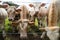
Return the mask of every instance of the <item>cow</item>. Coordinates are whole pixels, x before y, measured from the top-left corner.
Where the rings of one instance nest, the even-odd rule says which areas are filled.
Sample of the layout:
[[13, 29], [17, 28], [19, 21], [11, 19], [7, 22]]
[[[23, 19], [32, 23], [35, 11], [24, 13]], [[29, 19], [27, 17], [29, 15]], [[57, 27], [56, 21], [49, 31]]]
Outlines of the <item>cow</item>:
[[48, 36], [50, 40], [58, 40], [59, 36], [59, 30], [60, 28], [57, 23], [59, 22], [59, 18], [60, 18], [59, 16], [60, 12], [59, 14], [60, 10], [59, 6], [60, 2], [59, 4], [60, 0], [51, 0], [52, 2], [50, 4], [48, 14], [48, 27], [45, 27], [45, 29], [47, 32], [47, 36]]
[[[57, 23], [59, 22], [59, 19], [60, 18], [59, 15], [60, 15], [59, 11], [60, 12], [60, 8], [59, 8], [59, 5], [60, 3], [59, 2], [60, 0], [51, 0], [52, 2], [51, 2], [50, 9], [49, 9], [49, 14], [48, 14], [48, 27], [56, 27], [57, 28], [52, 31], [51, 29], [52, 32], [51, 33], [50, 35], [52, 35], [52, 37], [48, 35], [47, 35], [50, 38], [50, 40], [58, 40], [58, 37], [59, 37], [59, 32], [58, 32], [59, 31], [59, 27]], [[57, 35], [54, 38], [53, 33], [54, 33], [54, 35]], [[53, 31], [56, 31], [56, 33], [54, 33]], [[57, 29], [58, 28], [58, 29]], [[57, 30], [57, 31], [56, 30]], [[48, 31], [47, 31], [48, 32]], [[48, 33], [47, 33], [48, 34]]]
[[[18, 33], [19, 31], [18, 32], [18, 27], [19, 23], [18, 22], [16, 23], [17, 20], [20, 19], [20, 14], [19, 16], [20, 13], [19, 12], [21, 11], [17, 10], [18, 9], [14, 6], [9, 6], [7, 10], [8, 14], [8, 19], [11, 23], [10, 22], [10, 27], [12, 27], [12, 31], [11, 36], [13, 33], [15, 37], [15, 35], [19, 35]], [[11, 39], [10, 35], [10, 34], [6, 36], [9, 36]], [[16, 33], [17, 33], [17, 34], [16, 34]]]
[[[47, 13], [48, 9], [43, 6], [47, 5], [44, 3], [36, 3], [38, 4], [34, 3], [33, 4], [29, 4], [30, 8], [29, 9], [29, 13], [31, 16], [30, 20], [31, 19], [35, 19], [32, 17], [36, 17], [37, 16], [39, 20], [42, 19], [43, 19], [43, 17], [47, 16], [48, 11]], [[40, 23], [41, 23], [41, 22], [40, 21]]]
[[[45, 15], [45, 14], [42, 14], [42, 12], [40, 11], [40, 8], [41, 7], [40, 4], [29, 4], [28, 6], [30, 7], [27, 7], [26, 5], [20, 5], [19, 9], [18, 10], [20, 15], [20, 20], [18, 19], [18, 21], [17, 22], [20, 23], [18, 24], [18, 28], [19, 28], [19, 34], [20, 34], [20, 38], [24, 38], [24, 37], [27, 37], [27, 27], [28, 27], [28, 20], [29, 20], [30, 22], [32, 21], [33, 24], [33, 21], [34, 21], [34, 17], [39, 17], [39, 19], [41, 14], [42, 14], [41, 18], [43, 15]], [[16, 12], [17, 10], [15, 8], [10, 8], [7, 10], [9, 15], [10, 15], [8, 16], [10, 21], [11, 20], [14, 21], [15, 20], [15, 15], [18, 14], [18, 12]], [[38, 5], [37, 7], [36, 5]], [[28, 8], [30, 9], [28, 10]], [[43, 7], [42, 9], [44, 9]], [[11, 11], [9, 11], [10, 9]], [[40, 15], [38, 16], [38, 14]], [[31, 18], [30, 18], [31, 15]], [[27, 20], [27, 19], [29, 19]], [[16, 11], [15, 11], [16, 10]], [[20, 11], [19, 10], [20, 10]], [[15, 12], [14, 12], [15, 11]], [[36, 14], [37, 14], [37, 15]], [[29, 17], [28, 16], [29, 16]], [[28, 17], [28, 18], [27, 18]], [[16, 22], [16, 21], [15, 21]], [[26, 22], [25, 21], [26, 21]]]
[[21, 5], [20, 10], [21, 10], [20, 13], [20, 18], [19, 29], [20, 33], [19, 31], [20, 35], [20, 38], [24, 38], [22, 39], [27, 38], [27, 33], [28, 21], [29, 21], [28, 18], [29, 18], [28, 14], [28, 10], [26, 6], [25, 5]]
[[3, 37], [5, 38], [6, 37], [6, 33], [4, 27], [5, 29], [5, 19], [8, 17], [8, 13], [7, 12], [4, 8], [0, 8], [0, 30], [2, 30]]
[[[46, 3], [33, 3], [29, 4], [29, 10], [30, 20], [33, 21], [35, 19], [33, 18], [37, 16], [37, 18], [38, 18], [40, 22], [39, 21], [40, 25], [43, 21], [41, 23], [41, 20], [46, 20], [44, 18], [46, 17], [47, 19], [48, 10], [49, 9], [45, 7]], [[46, 25], [47, 27], [47, 24]]]
[[10, 19], [11, 21], [14, 20], [15, 14], [14, 14], [16, 7], [15, 6], [11, 6], [7, 9], [9, 21]]
[[[7, 13], [8, 11], [8, 17], [11, 22], [12, 20], [12, 25], [16, 26], [14, 25], [15, 23], [18, 30], [19, 30], [18, 33], [20, 34], [20, 38], [26, 38], [27, 36], [27, 32], [28, 22], [27, 18], [28, 20], [28, 11], [25, 5], [20, 5], [19, 8], [12, 7], [8, 8]], [[21, 6], [21, 7], [20, 8], [20, 6]]]

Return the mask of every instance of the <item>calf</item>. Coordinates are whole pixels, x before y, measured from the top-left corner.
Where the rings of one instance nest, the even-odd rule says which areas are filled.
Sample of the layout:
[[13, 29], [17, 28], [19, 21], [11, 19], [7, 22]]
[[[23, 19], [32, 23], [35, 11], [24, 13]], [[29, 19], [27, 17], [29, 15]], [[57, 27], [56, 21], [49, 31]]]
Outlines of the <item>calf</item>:
[[[58, 40], [59, 34], [58, 30], [59, 32], [59, 26], [57, 26], [57, 20], [60, 20], [58, 19], [59, 17], [58, 13], [59, 15], [60, 13], [59, 14], [60, 11], [59, 6], [60, 2], [59, 4], [60, 0], [51, 0], [52, 2], [49, 8], [48, 21], [48, 27], [46, 31], [47, 31], [47, 36], [48, 36], [50, 40]], [[51, 28], [51, 29], [50, 30], [50, 28]]]
[[28, 21], [28, 10], [26, 6], [25, 5], [21, 5], [20, 10], [21, 10], [20, 13], [20, 18], [19, 22], [20, 20], [19, 24], [19, 28], [20, 38], [27, 38], [27, 33]]
[[5, 19], [9, 16], [8, 15], [7, 11], [3, 8], [0, 8], [0, 30], [2, 30], [3, 37], [7, 36], [6, 35], [4, 28], [5, 26], [4, 27], [5, 23]]

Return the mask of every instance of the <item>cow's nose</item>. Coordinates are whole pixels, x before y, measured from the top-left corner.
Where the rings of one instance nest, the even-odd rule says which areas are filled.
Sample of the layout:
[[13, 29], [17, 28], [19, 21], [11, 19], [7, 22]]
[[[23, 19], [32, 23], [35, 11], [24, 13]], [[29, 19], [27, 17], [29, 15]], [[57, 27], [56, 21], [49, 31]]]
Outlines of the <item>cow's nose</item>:
[[12, 21], [12, 19], [7, 19], [10, 21]]
[[34, 12], [37, 13], [38, 13], [38, 11]]

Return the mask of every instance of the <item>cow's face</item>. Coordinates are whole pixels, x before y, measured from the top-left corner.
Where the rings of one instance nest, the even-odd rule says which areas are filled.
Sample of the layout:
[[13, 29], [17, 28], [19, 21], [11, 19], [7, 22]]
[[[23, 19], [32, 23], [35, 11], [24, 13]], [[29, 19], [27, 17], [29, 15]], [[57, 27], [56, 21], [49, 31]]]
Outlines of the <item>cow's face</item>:
[[40, 8], [40, 4], [29, 4], [29, 8], [30, 6], [29, 10], [31, 15], [33, 15], [37, 13], [39, 13]]
[[36, 4], [34, 5], [35, 13], [38, 13], [40, 9], [40, 4]]
[[34, 6], [33, 4], [29, 4], [29, 13], [32, 17], [35, 13]]
[[8, 17], [10, 21], [14, 20], [15, 15], [14, 11], [15, 13], [15, 8], [8, 8], [7, 13], [8, 11]]

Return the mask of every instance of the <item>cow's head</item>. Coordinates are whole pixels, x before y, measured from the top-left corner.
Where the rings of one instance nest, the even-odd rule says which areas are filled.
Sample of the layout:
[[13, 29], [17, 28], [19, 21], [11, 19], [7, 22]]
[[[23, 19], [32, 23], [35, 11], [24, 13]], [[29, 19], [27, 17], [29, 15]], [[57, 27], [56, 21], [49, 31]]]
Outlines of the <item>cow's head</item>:
[[32, 16], [35, 14], [34, 5], [32, 4], [27, 5], [29, 6], [29, 14]]
[[15, 13], [15, 8], [16, 7], [12, 6], [7, 9], [8, 15], [8, 17], [10, 21], [14, 20], [15, 15], [14, 11]]
[[45, 7], [46, 3], [32, 3], [34, 4], [29, 4], [29, 11], [31, 12], [29, 12], [32, 17], [35, 16], [33, 17], [38, 17], [39, 18], [45, 16], [47, 16], [48, 12], [48, 9], [49, 8]]
[[29, 10], [31, 15], [38, 14], [40, 10], [41, 7], [45, 6], [45, 3], [40, 4], [42, 3], [32, 3], [34, 4], [29, 4]]

